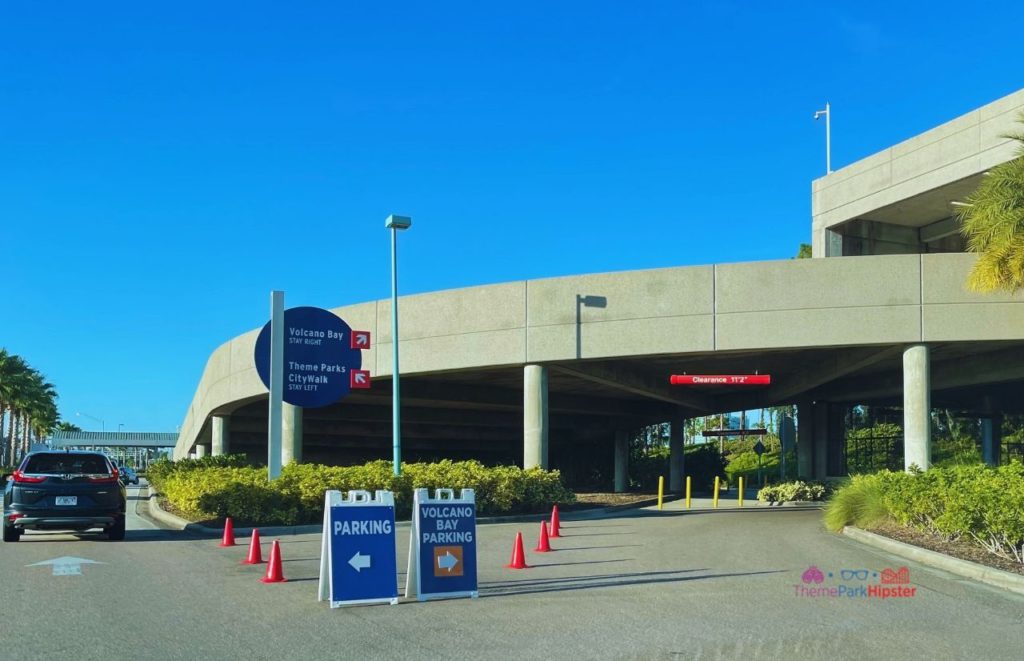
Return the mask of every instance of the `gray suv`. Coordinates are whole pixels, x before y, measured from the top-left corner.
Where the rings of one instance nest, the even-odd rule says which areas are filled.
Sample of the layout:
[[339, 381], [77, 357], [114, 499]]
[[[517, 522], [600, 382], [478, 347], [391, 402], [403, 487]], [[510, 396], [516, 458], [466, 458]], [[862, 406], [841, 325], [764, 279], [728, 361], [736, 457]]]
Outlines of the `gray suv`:
[[83, 531], [94, 528], [103, 528], [111, 540], [123, 540], [125, 536], [126, 491], [119, 479], [118, 470], [105, 455], [97, 452], [43, 451], [26, 455], [19, 467], [8, 480], [4, 488], [3, 505], [3, 542], [17, 542], [24, 530], [64, 530]]

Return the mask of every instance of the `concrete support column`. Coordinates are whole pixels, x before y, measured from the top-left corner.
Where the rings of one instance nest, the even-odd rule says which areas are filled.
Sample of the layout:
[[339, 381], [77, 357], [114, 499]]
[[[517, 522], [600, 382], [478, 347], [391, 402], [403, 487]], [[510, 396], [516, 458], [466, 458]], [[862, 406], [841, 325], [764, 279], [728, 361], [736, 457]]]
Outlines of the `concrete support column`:
[[983, 459], [986, 464], [990, 466], [998, 466], [1001, 464], [1002, 436], [1002, 415], [996, 414], [990, 416], [982, 419], [982, 449]]
[[628, 435], [626, 431], [616, 431], [615, 437], [614, 490], [615, 493], [622, 493], [626, 491], [628, 487]]
[[548, 380], [546, 367], [535, 365], [525, 365], [524, 370], [524, 468], [540, 467], [544, 469], [548, 469], [548, 447], [549, 435], [548, 412]]
[[812, 411], [813, 423], [813, 475], [815, 480], [824, 480], [828, 472], [828, 456], [829, 408], [827, 402], [814, 402]]
[[987, 465], [992, 466], [996, 465], [994, 461], [993, 422], [991, 417], [981, 418], [982, 454], [983, 460]]
[[810, 401], [804, 401], [797, 404], [797, 474], [800, 479], [811, 479], [813, 472], [813, 434], [812, 405]]
[[282, 467], [291, 463], [301, 463], [302, 459], [303, 431], [303, 408], [284, 402], [282, 410], [282, 439], [281, 462]]
[[212, 418], [212, 440], [211, 447], [213, 456], [219, 456], [229, 454], [230, 450], [230, 417], [225, 415], [214, 415]]
[[903, 354], [904, 400], [904, 452], [906, 470], [915, 465], [925, 471], [931, 466], [931, 423], [929, 354], [927, 345], [915, 345], [906, 349]]
[[679, 419], [671, 422], [670, 449], [669, 482], [669, 490], [676, 493], [683, 491], [685, 426], [685, 420]]
[[199, 444], [195, 445], [195, 458], [204, 458], [207, 454], [207, 446]]

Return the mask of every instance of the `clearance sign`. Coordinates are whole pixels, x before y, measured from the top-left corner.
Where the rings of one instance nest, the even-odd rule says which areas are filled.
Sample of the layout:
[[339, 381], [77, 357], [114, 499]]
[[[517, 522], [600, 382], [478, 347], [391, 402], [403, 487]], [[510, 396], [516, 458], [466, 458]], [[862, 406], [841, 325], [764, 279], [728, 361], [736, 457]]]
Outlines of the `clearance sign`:
[[670, 385], [692, 385], [696, 386], [709, 385], [739, 386], [762, 385], [771, 385], [771, 376], [767, 374], [739, 375], [685, 375], [670, 375]]

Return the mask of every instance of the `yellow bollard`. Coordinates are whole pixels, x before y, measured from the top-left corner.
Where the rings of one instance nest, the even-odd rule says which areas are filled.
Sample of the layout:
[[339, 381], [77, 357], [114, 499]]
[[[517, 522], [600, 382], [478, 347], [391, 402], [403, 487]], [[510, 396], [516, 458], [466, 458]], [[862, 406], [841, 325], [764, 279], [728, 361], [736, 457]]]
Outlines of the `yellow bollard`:
[[738, 485], [738, 503], [739, 507], [743, 507], [744, 489], [744, 478], [739, 476]]
[[664, 477], [659, 475], [658, 498], [658, 509], [661, 510], [663, 509], [664, 481]]
[[691, 504], [691, 476], [686, 476], [686, 508], [690, 510]]
[[713, 503], [713, 507], [716, 508], [718, 507], [719, 494], [720, 484], [720, 478], [716, 475], [714, 484]]

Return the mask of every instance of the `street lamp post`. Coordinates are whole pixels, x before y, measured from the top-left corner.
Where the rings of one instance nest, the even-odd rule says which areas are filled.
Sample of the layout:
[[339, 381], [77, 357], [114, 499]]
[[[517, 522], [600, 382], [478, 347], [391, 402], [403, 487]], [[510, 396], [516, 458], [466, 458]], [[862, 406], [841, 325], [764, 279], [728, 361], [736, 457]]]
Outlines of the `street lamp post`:
[[76, 416], [88, 418], [101, 423], [101, 431], [105, 432], [105, 422], [101, 419], [83, 412], [76, 412]]
[[830, 103], [826, 102], [824, 110], [816, 111], [813, 118], [817, 120], [822, 114], [825, 118], [826, 128], [826, 174], [831, 174], [832, 170], [831, 165], [831, 140], [830, 117]]
[[408, 229], [412, 223], [411, 218], [392, 214], [388, 216], [385, 222], [385, 227], [391, 230], [391, 260], [392, 272], [391, 311], [392, 365], [393, 401], [393, 470], [395, 476], [399, 476], [401, 472], [400, 408], [398, 310], [397, 285], [397, 231]]

